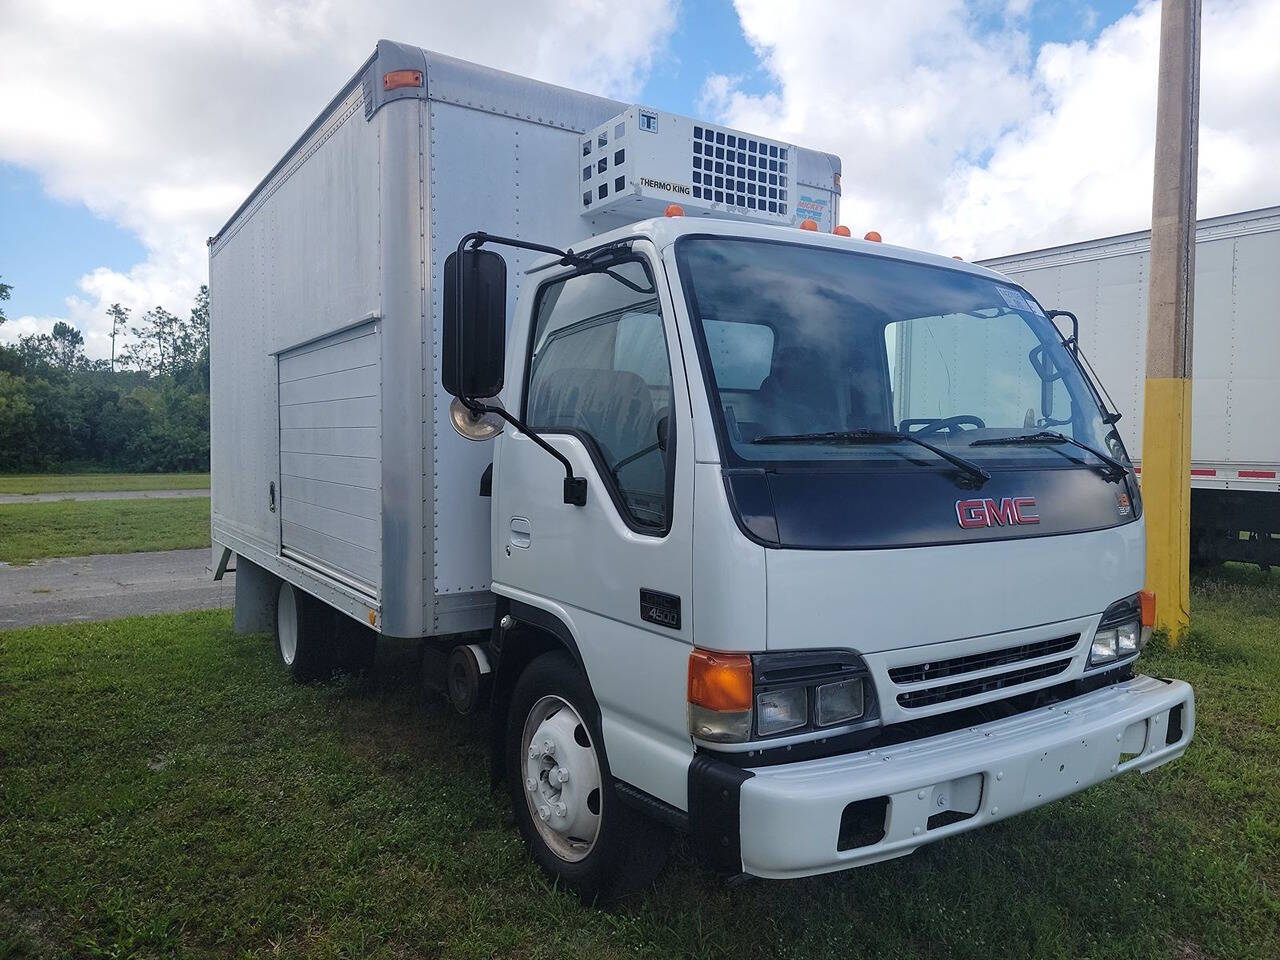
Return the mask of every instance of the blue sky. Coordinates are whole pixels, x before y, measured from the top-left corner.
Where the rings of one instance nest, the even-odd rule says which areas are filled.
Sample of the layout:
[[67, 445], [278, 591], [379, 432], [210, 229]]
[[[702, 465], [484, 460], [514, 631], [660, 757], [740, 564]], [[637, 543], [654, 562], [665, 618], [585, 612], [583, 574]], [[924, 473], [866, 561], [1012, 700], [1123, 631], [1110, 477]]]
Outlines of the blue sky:
[[[84, 205], [55, 200], [42, 189], [37, 173], [12, 163], [0, 163], [0, 275], [14, 286], [12, 300], [5, 306], [8, 317], [66, 315], [65, 298], [79, 294], [77, 284], [82, 275], [102, 266], [123, 273], [147, 259], [148, 251], [132, 232], [95, 215]], [[685, 0], [666, 50], [653, 63], [639, 99], [662, 108], [686, 114], [698, 114], [701, 90], [708, 76], [718, 74], [737, 78], [736, 90], [753, 96], [771, 92], [777, 80], [765, 70], [744, 35], [736, 12], [729, 0]], [[1101, 31], [1131, 10], [1131, 2], [1032, 2], [1022, 23], [1030, 35], [1033, 55], [1044, 43], [1094, 40]], [[993, 31], [1003, 23], [1005, 5], [995, 0], [981, 0], [974, 6], [979, 20], [989, 19]]]

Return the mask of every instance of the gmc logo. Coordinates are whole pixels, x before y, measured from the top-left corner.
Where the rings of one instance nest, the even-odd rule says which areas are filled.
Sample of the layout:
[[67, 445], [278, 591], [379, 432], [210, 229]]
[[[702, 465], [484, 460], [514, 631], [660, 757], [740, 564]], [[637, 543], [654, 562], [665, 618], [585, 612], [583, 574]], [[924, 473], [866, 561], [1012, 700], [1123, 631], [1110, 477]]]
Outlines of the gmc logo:
[[1012, 497], [997, 501], [991, 498], [981, 499], [959, 500], [955, 503], [956, 514], [960, 526], [967, 529], [975, 528], [1029, 524], [1038, 524], [1040, 520], [1037, 511], [1036, 502], [1033, 497]]

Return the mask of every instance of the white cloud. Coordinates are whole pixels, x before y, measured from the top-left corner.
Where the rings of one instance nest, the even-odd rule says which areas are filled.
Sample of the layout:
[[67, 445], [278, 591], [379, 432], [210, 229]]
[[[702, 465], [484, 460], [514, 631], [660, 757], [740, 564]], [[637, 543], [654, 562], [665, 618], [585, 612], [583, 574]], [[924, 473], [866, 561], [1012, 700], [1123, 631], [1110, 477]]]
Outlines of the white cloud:
[[[116, 299], [139, 312], [156, 303], [184, 313], [207, 270], [205, 242], [371, 51], [378, 37], [389, 37], [534, 77], [624, 99], [635, 97], [674, 22], [674, 0], [635, 0], [622, 16], [611, 0], [491, 0], [482, 4], [457, 0], [394, 0], [377, 4], [342, 4], [315, 0], [212, 0], [208, 2], [65, 0], [10, 0], [0, 21], [0, 99], [7, 105], [0, 129], [0, 159], [36, 170], [51, 196], [80, 204], [138, 234], [149, 257], [125, 273], [99, 269], [83, 277], [64, 317], [83, 329], [91, 355], [103, 356], [104, 307]], [[55, 318], [19, 317], [0, 328], [2, 338], [50, 326]]]
[[[1090, 43], [1047, 44], [1032, 57], [1020, 3], [1005, 5], [1010, 17], [997, 32], [958, 2], [882, 4], [851, 17], [841, 0], [827, 0], [800, 19], [770, 0], [735, 0], [745, 33], [778, 83], [776, 93], [748, 96], [729, 78], [711, 77], [703, 91], [708, 105], [733, 126], [779, 133], [792, 141], [838, 153], [844, 160], [842, 219], [857, 231], [878, 228], [888, 239], [949, 254], [988, 256], [1138, 229], [1149, 225], [1159, 4], [1145, 1]], [[1268, 0], [1206, 0], [1203, 26], [1199, 209], [1202, 217], [1280, 203], [1280, 5]], [[815, 37], [812, 22], [838, 25]]]

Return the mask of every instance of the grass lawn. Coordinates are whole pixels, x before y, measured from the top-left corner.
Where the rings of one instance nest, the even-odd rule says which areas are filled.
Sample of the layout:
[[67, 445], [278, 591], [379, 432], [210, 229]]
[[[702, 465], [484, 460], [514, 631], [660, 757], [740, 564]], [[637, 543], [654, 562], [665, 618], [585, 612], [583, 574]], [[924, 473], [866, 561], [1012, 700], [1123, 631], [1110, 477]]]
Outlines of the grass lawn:
[[1148, 652], [1146, 670], [1189, 679], [1198, 691], [1198, 731], [1187, 757], [1144, 777], [1134, 774], [1004, 823], [934, 845], [904, 859], [820, 879], [727, 886], [692, 861], [682, 844], [652, 892], [606, 910], [591, 910], [548, 885], [522, 852], [505, 800], [489, 788], [481, 728], [419, 698], [407, 679], [411, 657], [383, 658], [376, 679], [299, 688], [284, 678], [267, 637], [234, 637], [227, 612], [213, 612], [0, 632], [0, 957], [142, 956], [491, 957], [932, 957], [1277, 957], [1280, 937], [1280, 576], [1235, 569], [1195, 585], [1196, 630], [1176, 652]]
[[210, 485], [209, 473], [128, 474], [96, 473], [74, 473], [70, 474], [0, 474], [0, 494], [29, 494], [101, 491], [131, 491], [189, 489], [207, 489]]
[[16, 563], [51, 557], [192, 548], [210, 545], [210, 499], [205, 496], [147, 500], [63, 501], [0, 505], [0, 562]]

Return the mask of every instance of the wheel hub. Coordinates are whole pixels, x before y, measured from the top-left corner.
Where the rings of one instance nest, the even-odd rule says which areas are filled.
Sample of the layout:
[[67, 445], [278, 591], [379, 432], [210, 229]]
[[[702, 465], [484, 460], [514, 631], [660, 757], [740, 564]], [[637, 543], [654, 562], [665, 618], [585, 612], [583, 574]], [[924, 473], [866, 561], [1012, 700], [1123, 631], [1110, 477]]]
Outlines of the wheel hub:
[[585, 858], [594, 846], [600, 828], [601, 812], [601, 780], [600, 767], [590, 732], [573, 706], [559, 696], [547, 696], [535, 703], [526, 720], [522, 742], [525, 765], [525, 796], [533, 822], [544, 842], [562, 859], [572, 862]]

